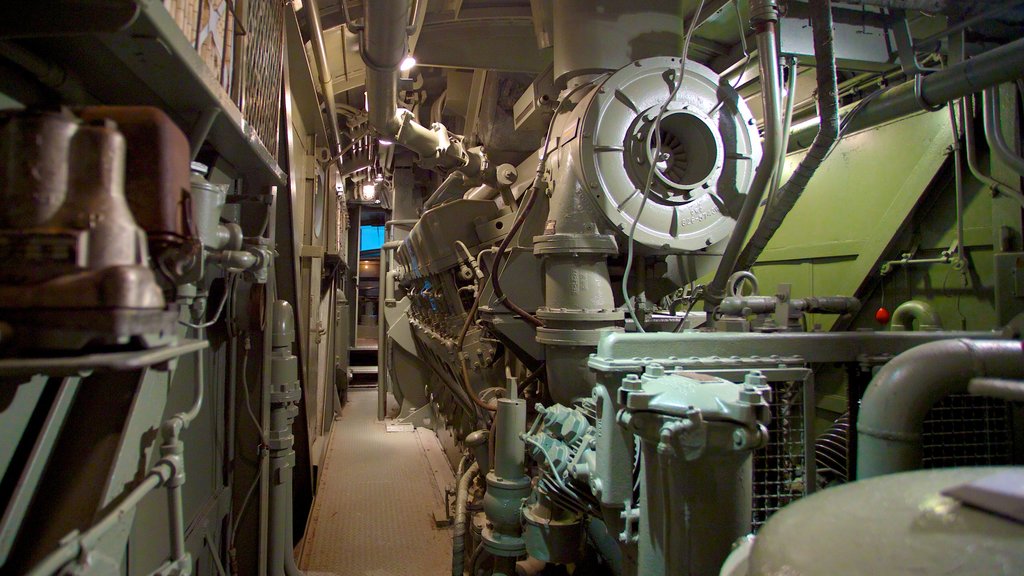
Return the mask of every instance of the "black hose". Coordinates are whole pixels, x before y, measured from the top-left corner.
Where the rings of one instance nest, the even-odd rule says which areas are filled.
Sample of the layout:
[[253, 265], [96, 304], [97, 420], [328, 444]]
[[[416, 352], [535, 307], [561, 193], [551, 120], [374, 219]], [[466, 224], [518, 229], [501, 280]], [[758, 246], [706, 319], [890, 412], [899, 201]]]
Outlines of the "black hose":
[[831, 0], [810, 3], [816, 64], [817, 98], [820, 119], [818, 132], [806, 154], [788, 181], [779, 190], [738, 258], [734, 270], [747, 270], [753, 265], [804, 191], [811, 178], [832, 149], [840, 135], [839, 105], [835, 55], [833, 41], [833, 23], [831, 9]]

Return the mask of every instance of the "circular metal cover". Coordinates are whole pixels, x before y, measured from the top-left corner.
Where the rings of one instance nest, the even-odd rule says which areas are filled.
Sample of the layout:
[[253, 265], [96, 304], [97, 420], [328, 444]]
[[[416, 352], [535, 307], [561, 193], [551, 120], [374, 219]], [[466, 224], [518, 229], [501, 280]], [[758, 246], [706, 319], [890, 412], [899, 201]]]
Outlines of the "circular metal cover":
[[[756, 126], [748, 107], [732, 88], [707, 67], [688, 60], [682, 85], [661, 119], [662, 151], [668, 154], [655, 176], [634, 235], [636, 242], [657, 250], [692, 251], [703, 249], [729, 236], [762, 154]], [[598, 87], [583, 116], [580, 143], [581, 166], [590, 197], [615, 227], [627, 233], [639, 213], [652, 154], [652, 127], [661, 106], [670, 96], [681, 63], [678, 58], [659, 57], [638, 61], [617, 71]]]
[[749, 576], [841, 574], [851, 576], [871, 576], [881, 574], [949, 574], [970, 575], [1023, 574], [1024, 570], [1024, 524], [967, 505], [945, 495], [944, 491], [982, 478], [1013, 471], [1020, 468], [978, 467], [915, 471], [881, 476], [826, 489], [787, 506], [772, 516], [758, 533], [750, 560]]

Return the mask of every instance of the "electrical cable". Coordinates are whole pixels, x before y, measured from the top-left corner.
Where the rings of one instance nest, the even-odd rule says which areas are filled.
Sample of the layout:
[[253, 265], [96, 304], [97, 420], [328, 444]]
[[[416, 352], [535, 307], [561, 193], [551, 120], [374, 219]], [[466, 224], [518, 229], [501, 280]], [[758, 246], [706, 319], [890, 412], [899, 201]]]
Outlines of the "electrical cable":
[[460, 358], [462, 373], [462, 384], [465, 391], [477, 406], [489, 412], [496, 412], [496, 406], [483, 402], [470, 386], [467, 362], [463, 351], [466, 335], [476, 316], [488, 281], [492, 283], [492, 291], [499, 302], [535, 326], [543, 326], [543, 322], [519, 307], [501, 291], [499, 280], [502, 271], [501, 258], [511, 241], [522, 225], [534, 204], [537, 185], [542, 176], [549, 152], [549, 147], [554, 125], [559, 113], [574, 94], [584, 87], [592, 87], [596, 82], [583, 84], [571, 90], [557, 105], [548, 126], [534, 178], [526, 193], [526, 200], [520, 203], [514, 223], [496, 251], [489, 267], [491, 272], [482, 279], [475, 299], [459, 333], [455, 349]]
[[582, 84], [572, 89], [559, 102], [554, 111], [548, 126], [534, 178], [526, 192], [526, 200], [520, 204], [516, 219], [496, 252], [492, 263], [491, 276], [492, 289], [497, 301], [535, 327], [544, 327], [544, 322], [512, 302], [502, 290], [500, 284], [500, 275], [505, 270], [501, 266], [501, 261], [511, 242], [525, 221], [533, 207], [537, 196], [537, 188], [543, 174], [550, 151], [550, 143], [555, 122], [564, 106], [571, 101], [571, 97], [584, 88], [592, 88], [599, 83], [599, 78], [590, 82]]
[[244, 346], [240, 370], [241, 374], [241, 382], [245, 399], [246, 409], [252, 421], [260, 436], [261, 446], [267, 446], [267, 437], [252, 407], [247, 379], [246, 371], [248, 360], [248, 345]]
[[212, 319], [204, 323], [196, 324], [180, 320], [179, 323], [187, 327], [195, 329], [200, 329], [207, 328], [215, 324], [219, 319], [223, 311], [228, 300], [229, 294], [234, 290], [237, 273], [229, 273], [225, 281], [225, 288], [220, 302]]
[[261, 453], [260, 468], [254, 478], [252, 483], [245, 496], [239, 509], [239, 513], [231, 529], [230, 542], [230, 548], [233, 549], [238, 530], [252, 496], [262, 477], [262, 461], [263, 457]]
[[628, 282], [632, 268], [634, 256], [635, 232], [644, 209], [649, 199], [653, 176], [660, 158], [662, 142], [660, 130], [661, 121], [669, 105], [676, 97], [684, 81], [688, 50], [693, 31], [697, 28], [696, 23], [699, 19], [705, 0], [700, 0], [690, 27], [686, 33], [680, 63], [680, 68], [678, 78], [675, 82], [668, 98], [661, 106], [651, 130], [655, 139], [655, 144], [643, 191], [643, 198], [629, 231], [627, 242], [627, 258], [621, 285], [621, 289], [624, 305], [638, 332], [646, 332], [636, 316], [635, 305], [631, 304], [628, 291]]

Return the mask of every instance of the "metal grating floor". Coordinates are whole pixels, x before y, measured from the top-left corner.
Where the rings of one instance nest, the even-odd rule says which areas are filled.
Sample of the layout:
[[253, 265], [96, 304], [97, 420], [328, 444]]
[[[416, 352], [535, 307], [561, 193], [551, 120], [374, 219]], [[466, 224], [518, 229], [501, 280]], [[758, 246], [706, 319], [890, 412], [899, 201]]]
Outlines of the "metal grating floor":
[[342, 416], [334, 423], [299, 563], [307, 573], [322, 573], [340, 576], [439, 576], [451, 574], [451, 529], [435, 527], [434, 514], [444, 509], [443, 490], [454, 479], [450, 469], [438, 470], [431, 457], [441, 451], [435, 435], [429, 429], [410, 432], [387, 432], [385, 423], [376, 421], [376, 390], [350, 390]]

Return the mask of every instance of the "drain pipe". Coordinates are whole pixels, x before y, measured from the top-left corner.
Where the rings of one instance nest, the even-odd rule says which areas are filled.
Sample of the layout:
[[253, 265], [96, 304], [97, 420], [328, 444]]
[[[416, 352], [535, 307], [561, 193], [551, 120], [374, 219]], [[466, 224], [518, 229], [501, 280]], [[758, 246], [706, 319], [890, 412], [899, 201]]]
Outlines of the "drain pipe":
[[739, 257], [735, 270], [748, 270], [755, 262], [806, 188], [810, 180], [831, 150], [839, 136], [839, 107], [836, 65], [833, 38], [833, 24], [830, 0], [811, 2], [811, 19], [815, 49], [818, 111], [820, 119], [818, 131], [810, 148], [788, 181], [778, 190], [754, 232]]
[[772, 181], [779, 159], [779, 151], [782, 146], [781, 89], [779, 82], [779, 59], [777, 49], [777, 33], [779, 10], [776, 0], [752, 0], [750, 21], [757, 32], [757, 44], [765, 123], [764, 145], [762, 158], [756, 170], [747, 196], [736, 220], [736, 224], [725, 250], [722, 260], [706, 292], [706, 309], [715, 308], [724, 297], [726, 281], [735, 269], [740, 252], [761, 201]]
[[924, 418], [933, 405], [950, 394], [968, 392], [970, 380], [979, 377], [1018, 379], [1024, 378], [1024, 350], [1020, 341], [1004, 340], [987, 341], [962, 339], [951, 339], [927, 343], [904, 352], [885, 365], [874, 378], [863, 396], [857, 423], [858, 444], [856, 480], [920, 468], [922, 454], [921, 435]]
[[984, 131], [987, 142], [993, 155], [1019, 175], [1024, 176], [1024, 159], [1013, 152], [1004, 137], [1002, 130], [999, 90], [998, 86], [993, 86], [985, 90], [983, 94], [983, 105]]
[[308, 21], [311, 45], [328, 116], [327, 122], [333, 141], [333, 150], [332, 157], [336, 155], [339, 162], [341, 156], [340, 152], [342, 147], [341, 136], [337, 118], [335, 97], [330, 69], [328, 65], [321, 21], [317, 0], [306, 0], [306, 10]]
[[270, 530], [270, 576], [303, 576], [295, 565], [292, 547], [293, 514], [292, 505], [293, 469], [295, 465], [294, 440], [292, 426], [298, 414], [298, 403], [301, 397], [298, 374], [298, 358], [291, 352], [295, 334], [293, 309], [287, 301], [277, 300], [273, 305], [271, 333], [272, 343], [269, 389], [271, 408], [270, 426], [266, 433], [270, 452], [271, 509]]

